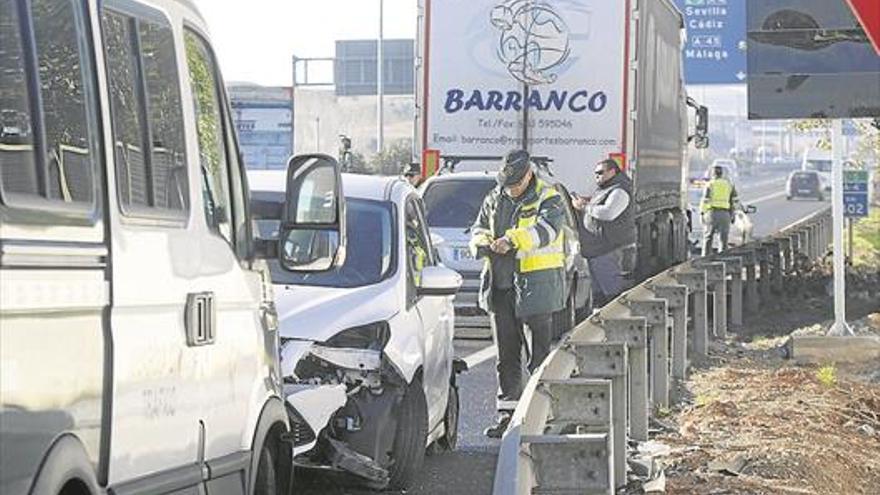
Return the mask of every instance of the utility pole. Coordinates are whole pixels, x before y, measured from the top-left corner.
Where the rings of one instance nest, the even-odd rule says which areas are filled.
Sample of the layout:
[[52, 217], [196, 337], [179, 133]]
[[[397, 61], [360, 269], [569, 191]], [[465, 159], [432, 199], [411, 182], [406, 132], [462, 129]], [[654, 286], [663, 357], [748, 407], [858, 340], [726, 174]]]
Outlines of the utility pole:
[[383, 25], [384, 21], [384, 0], [379, 0], [379, 21], [378, 32], [377, 55], [377, 149], [377, 153], [381, 153], [384, 148], [384, 61], [383, 59], [384, 51], [383, 47], [384, 41]]

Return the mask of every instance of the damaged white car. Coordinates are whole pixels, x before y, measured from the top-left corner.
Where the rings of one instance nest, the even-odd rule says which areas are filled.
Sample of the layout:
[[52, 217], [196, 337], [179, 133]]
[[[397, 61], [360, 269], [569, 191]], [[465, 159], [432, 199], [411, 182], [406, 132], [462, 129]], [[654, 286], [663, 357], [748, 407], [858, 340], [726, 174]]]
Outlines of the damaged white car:
[[[313, 273], [292, 273], [276, 262], [271, 265], [281, 344], [281, 367], [292, 430], [296, 466], [343, 471], [356, 475], [373, 488], [406, 488], [420, 469], [426, 448], [434, 444], [451, 450], [456, 444], [458, 416], [458, 394], [455, 377], [464, 364], [453, 360], [454, 313], [452, 299], [462, 282], [459, 274], [438, 264], [425, 222], [423, 202], [412, 187], [401, 179], [343, 174], [347, 246], [344, 261], [337, 267]], [[281, 172], [250, 172], [252, 210], [262, 239], [278, 238], [285, 178]], [[317, 237], [304, 244], [302, 237], [279, 248], [283, 251], [327, 241]], [[298, 256], [293, 252], [282, 252], [282, 256]]]

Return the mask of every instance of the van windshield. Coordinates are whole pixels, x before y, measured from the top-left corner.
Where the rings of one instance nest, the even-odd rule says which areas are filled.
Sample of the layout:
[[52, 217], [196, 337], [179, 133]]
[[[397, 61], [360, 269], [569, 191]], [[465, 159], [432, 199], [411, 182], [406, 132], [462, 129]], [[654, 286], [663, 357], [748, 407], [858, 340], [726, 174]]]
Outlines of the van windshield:
[[[344, 263], [340, 267], [325, 272], [309, 273], [292, 273], [283, 269], [277, 260], [270, 260], [269, 265], [273, 283], [278, 284], [329, 287], [350, 288], [376, 284], [392, 274], [395, 266], [394, 255], [395, 249], [394, 216], [391, 202], [386, 202], [346, 198], [346, 226], [349, 245]], [[252, 195], [252, 208], [258, 232], [257, 236], [262, 239], [277, 240], [283, 199], [283, 193], [269, 193], [259, 192]]]
[[487, 177], [486, 179], [474, 180], [446, 180], [436, 181], [428, 184], [424, 192], [423, 197], [427, 211], [427, 224], [433, 228], [456, 228], [465, 229], [471, 226], [476, 219], [485, 197], [496, 185], [494, 177]]
[[823, 172], [832, 172], [832, 161], [830, 160], [808, 159], [805, 164], [805, 170], [811, 170]]

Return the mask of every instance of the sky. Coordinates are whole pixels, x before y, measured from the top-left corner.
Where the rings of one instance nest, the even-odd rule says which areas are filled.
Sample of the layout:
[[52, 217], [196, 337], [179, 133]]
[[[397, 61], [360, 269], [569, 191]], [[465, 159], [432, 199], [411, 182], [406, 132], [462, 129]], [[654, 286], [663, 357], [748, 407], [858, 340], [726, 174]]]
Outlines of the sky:
[[[333, 57], [335, 40], [352, 39], [376, 39], [379, 31], [379, 0], [250, 0], [246, 2], [237, 0], [195, 0], [208, 24], [216, 54], [227, 82], [249, 82], [265, 85], [289, 86], [291, 82], [291, 57]], [[384, 37], [389, 38], [414, 38], [416, 29], [417, 0], [384, 0]]]

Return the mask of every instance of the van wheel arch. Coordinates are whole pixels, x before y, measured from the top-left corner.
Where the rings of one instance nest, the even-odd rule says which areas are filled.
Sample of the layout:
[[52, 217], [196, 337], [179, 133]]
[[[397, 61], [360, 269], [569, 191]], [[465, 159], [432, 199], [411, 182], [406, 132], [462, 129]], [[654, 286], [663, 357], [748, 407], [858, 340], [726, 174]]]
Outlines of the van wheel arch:
[[292, 487], [293, 477], [292, 450], [289, 444], [283, 442], [281, 438], [283, 434], [289, 431], [289, 424], [286, 411], [281, 400], [276, 397], [271, 397], [265, 404], [259, 418], [252, 443], [250, 468], [248, 473], [249, 485], [248, 494], [254, 494], [256, 490], [259, 464], [263, 448], [268, 445], [273, 445], [275, 466], [279, 481], [280, 495], [287, 495]]
[[90, 461], [82, 442], [72, 434], [63, 434], [54, 441], [40, 465], [29, 493], [36, 495], [56, 495], [62, 492], [69, 493], [97, 495], [100, 491], [93, 465]]

